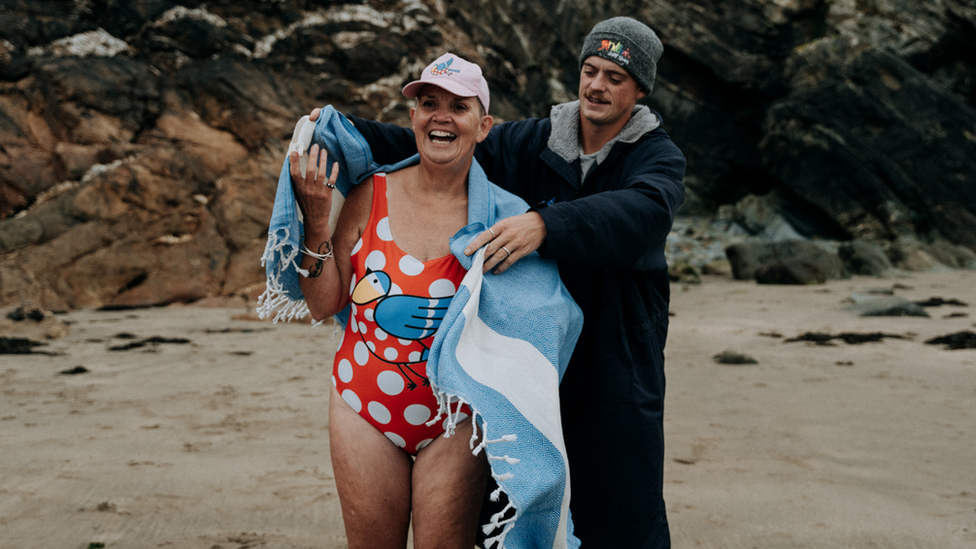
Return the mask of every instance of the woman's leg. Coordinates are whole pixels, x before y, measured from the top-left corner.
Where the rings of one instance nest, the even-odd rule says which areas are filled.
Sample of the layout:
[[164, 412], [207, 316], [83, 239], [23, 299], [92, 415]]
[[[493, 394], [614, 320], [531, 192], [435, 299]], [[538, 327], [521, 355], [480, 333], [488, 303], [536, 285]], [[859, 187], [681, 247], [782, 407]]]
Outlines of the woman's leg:
[[450, 438], [438, 437], [418, 453], [413, 469], [413, 511], [414, 545], [415, 549], [470, 549], [474, 547], [480, 509], [490, 472], [484, 451], [475, 457], [469, 447], [472, 426], [470, 421], [464, 421]]
[[352, 409], [341, 397], [333, 387], [330, 394], [329, 425], [331, 456], [349, 549], [397, 549], [406, 547], [411, 508], [411, 477], [412, 459]]

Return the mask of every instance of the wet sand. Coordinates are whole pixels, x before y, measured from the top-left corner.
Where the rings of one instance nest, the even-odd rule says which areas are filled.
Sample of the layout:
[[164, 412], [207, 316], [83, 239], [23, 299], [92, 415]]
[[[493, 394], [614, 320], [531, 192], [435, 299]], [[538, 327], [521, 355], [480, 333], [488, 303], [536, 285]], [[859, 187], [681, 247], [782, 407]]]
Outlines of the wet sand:
[[[703, 285], [673, 287], [671, 330], [666, 351], [668, 363], [666, 496], [675, 548], [970, 548], [976, 544], [976, 350], [951, 350], [923, 343], [929, 338], [976, 328], [976, 272], [955, 271], [896, 279], [854, 278], [811, 287], [771, 287], [707, 276]], [[67, 334], [36, 349], [51, 355], [0, 355], [0, 549], [45, 548], [84, 549], [94, 541], [110, 547], [251, 548], [343, 548], [345, 543], [329, 458], [327, 403], [332, 354], [339, 339], [331, 328], [255, 321], [244, 303], [223, 301], [204, 306], [181, 306], [129, 311], [77, 311], [58, 317], [69, 324]], [[914, 301], [938, 297], [960, 299], [970, 306], [927, 308], [931, 317], [860, 317], [844, 308], [843, 299], [857, 289], [890, 288], [898, 283], [897, 295]], [[904, 337], [853, 345], [834, 339], [829, 346], [784, 340], [804, 333], [881, 332]], [[719, 365], [711, 357], [727, 349], [749, 355], [757, 365]], [[81, 366], [86, 373], [61, 374]], [[109, 349], [142, 342], [126, 350]]]

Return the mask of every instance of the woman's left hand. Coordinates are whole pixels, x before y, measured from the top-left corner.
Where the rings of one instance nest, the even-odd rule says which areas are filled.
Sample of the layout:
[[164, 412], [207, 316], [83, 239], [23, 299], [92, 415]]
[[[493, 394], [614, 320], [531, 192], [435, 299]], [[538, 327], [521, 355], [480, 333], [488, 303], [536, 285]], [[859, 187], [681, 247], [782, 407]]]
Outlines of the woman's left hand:
[[491, 271], [496, 275], [504, 272], [518, 260], [538, 249], [546, 239], [546, 227], [541, 215], [536, 212], [528, 212], [524, 214], [507, 218], [499, 222], [476, 237], [464, 251], [465, 255], [470, 256], [483, 246], [486, 246], [485, 258], [483, 272]]

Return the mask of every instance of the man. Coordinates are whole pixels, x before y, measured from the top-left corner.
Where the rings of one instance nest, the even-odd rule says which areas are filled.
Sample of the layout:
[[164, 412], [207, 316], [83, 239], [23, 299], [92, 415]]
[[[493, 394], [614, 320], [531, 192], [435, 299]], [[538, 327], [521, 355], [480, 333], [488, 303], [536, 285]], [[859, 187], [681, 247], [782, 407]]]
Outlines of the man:
[[[682, 202], [685, 158], [661, 127], [660, 116], [636, 102], [651, 92], [663, 46], [652, 29], [628, 17], [618, 17], [597, 24], [583, 42], [579, 101], [553, 106], [549, 118], [496, 124], [474, 155], [492, 181], [535, 205], [527, 213], [501, 221], [473, 241], [466, 254], [487, 244], [485, 269], [499, 273], [532, 251], [558, 261], [561, 278], [584, 313], [584, 327], [560, 389], [564, 433], [571, 469], [572, 511], [576, 536], [589, 548], [631, 549], [671, 547], [663, 495], [663, 412], [665, 384], [663, 351], [668, 327], [669, 282], [664, 247], [676, 211]], [[415, 153], [414, 139], [409, 130], [350, 116], [371, 147], [376, 162], [385, 165]]]

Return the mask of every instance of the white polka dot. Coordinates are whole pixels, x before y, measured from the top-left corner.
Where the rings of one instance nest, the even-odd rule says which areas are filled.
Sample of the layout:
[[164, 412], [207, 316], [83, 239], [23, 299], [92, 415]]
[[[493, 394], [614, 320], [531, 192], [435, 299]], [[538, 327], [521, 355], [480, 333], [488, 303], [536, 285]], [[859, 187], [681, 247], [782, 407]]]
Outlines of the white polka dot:
[[422, 353], [418, 351], [414, 351], [409, 354], [408, 357], [409, 362], [413, 363], [420, 362], [422, 357]]
[[366, 364], [368, 360], [369, 356], [369, 351], [366, 345], [361, 341], [357, 341], [357, 342], [354, 348], [354, 358], [357, 364], [361, 366]]
[[348, 383], [352, 380], [353, 374], [353, 368], [351, 363], [346, 359], [342, 359], [338, 365], [337, 369], [339, 378], [343, 383]]
[[357, 281], [355, 274], [353, 274], [349, 290], [350, 295], [351, 294], [355, 288]]
[[374, 353], [376, 352], [376, 346], [375, 342], [369, 340], [366, 344], [369, 350]]
[[380, 341], [384, 341], [389, 337], [387, 333], [381, 329], [382, 328], [377, 327], [374, 333], [375, 334], [375, 338]]
[[352, 251], [351, 252], [351, 256], [354, 255], [359, 252], [363, 245], [363, 241], [361, 237], [357, 242]]
[[373, 250], [367, 257], [365, 261], [365, 266], [374, 271], [380, 271], [386, 266], [386, 258], [382, 251], [378, 250]]
[[447, 279], [438, 279], [429, 285], [429, 295], [432, 297], [450, 297], [454, 295], [456, 291], [456, 288], [453, 282]]
[[385, 217], [377, 222], [376, 231], [377, 236], [382, 240], [389, 242], [393, 240], [393, 237], [390, 228], [390, 224], [389, 217]]
[[401, 393], [405, 387], [405, 383], [402, 376], [393, 371], [388, 370], [380, 373], [377, 377], [377, 384], [381, 391], [390, 396], [395, 396]]
[[400, 345], [405, 346], [409, 346], [412, 342], [411, 340], [399, 339], [399, 337], [397, 341], [398, 341]]
[[364, 334], [368, 333], [367, 332], [367, 328], [365, 323], [360, 321], [358, 324], [359, 330], [361, 332]]
[[357, 321], [353, 318], [350, 318], [349, 321], [351, 324], [351, 328], [354, 334], [359, 332], [359, 325]]
[[404, 411], [404, 419], [412, 425], [418, 426], [427, 422], [431, 416], [431, 412], [428, 407], [418, 404], [414, 404], [407, 407]]
[[372, 322], [374, 321], [374, 309], [370, 308], [365, 310], [363, 315], [367, 321]]
[[391, 432], [386, 432], [383, 434], [397, 446], [401, 448], [405, 448], [407, 442], [403, 438], [396, 434]]
[[434, 440], [429, 438], [424, 440], [417, 444], [416, 449], [418, 452], [424, 448], [428, 445]]
[[373, 419], [382, 424], [388, 424], [392, 418], [388, 409], [379, 402], [371, 401], [367, 407], [369, 412]]
[[358, 413], [362, 410], [362, 404], [360, 398], [352, 390], [346, 389], [342, 394], [342, 398], [349, 404], [352, 409]]
[[395, 361], [399, 355], [398, 351], [395, 348], [389, 347], [383, 351], [384, 358], [389, 361]]
[[331, 378], [333, 386], [336, 387], [337, 385], [337, 381], [335, 376], [333, 375]]
[[407, 276], [416, 276], [422, 273], [424, 269], [424, 264], [412, 256], [406, 255], [401, 258], [399, 265], [400, 271]]
[[387, 295], [401, 295], [403, 294], [403, 290], [397, 284], [393, 283], [390, 290]]

